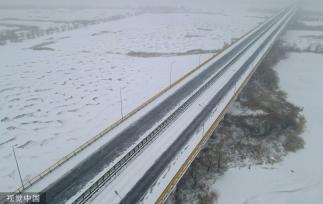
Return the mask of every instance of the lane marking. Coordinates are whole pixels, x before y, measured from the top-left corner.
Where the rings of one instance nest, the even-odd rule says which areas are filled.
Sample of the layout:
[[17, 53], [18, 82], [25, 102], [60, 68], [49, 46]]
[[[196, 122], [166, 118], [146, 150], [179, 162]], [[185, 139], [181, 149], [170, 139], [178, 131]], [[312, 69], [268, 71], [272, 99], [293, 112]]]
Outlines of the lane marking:
[[71, 159], [86, 148], [95, 142], [109, 132], [120, 125], [121, 123], [125, 121], [138, 112], [144, 108], [166, 92], [174, 87], [197, 71], [209, 62], [225, 51], [233, 46], [237, 43], [243, 38], [258, 28], [260, 26], [256, 26], [246, 33], [240, 37], [236, 39], [227, 46], [223, 47], [223, 48], [196, 67], [184, 75], [169, 86], [166, 87], [144, 102], [136, 108], [131, 111], [124, 116], [123, 119], [120, 119], [111, 124], [111, 125], [78, 147], [70, 153], [66, 155], [53, 164], [43, 171], [31, 179], [24, 183], [24, 189], [21, 185], [15, 192], [18, 193], [23, 191], [27, 189], [59, 167]]
[[189, 167], [196, 157], [201, 150], [203, 146], [213, 134], [218, 125], [221, 121], [229, 109], [230, 105], [234, 102], [237, 97], [249, 81], [266, 56], [267, 56], [273, 45], [273, 43], [257, 63], [252, 69], [252, 70], [248, 76], [244, 81], [237, 91], [232, 97], [224, 109], [199, 142], [185, 161], [181, 167], [175, 175], [171, 180], [159, 197], [155, 203], [158, 204], [163, 204], [175, 188], [177, 184], [180, 180]]

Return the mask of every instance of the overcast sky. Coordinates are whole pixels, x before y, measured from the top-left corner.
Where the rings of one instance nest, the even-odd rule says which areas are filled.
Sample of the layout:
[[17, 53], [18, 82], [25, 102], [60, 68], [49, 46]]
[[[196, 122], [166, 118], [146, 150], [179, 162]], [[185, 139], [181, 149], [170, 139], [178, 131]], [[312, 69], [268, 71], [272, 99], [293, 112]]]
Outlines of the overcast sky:
[[53, 7], [51, 6], [65, 7], [74, 6], [79, 7], [85, 6], [96, 7], [96, 6], [100, 7], [104, 6], [105, 7], [131, 7], [154, 6], [184, 6], [188, 5], [189, 6], [196, 5], [196, 6], [205, 4], [206, 5], [221, 6], [221, 4], [228, 4], [228, 2], [235, 3], [250, 4], [250, 2], [255, 3], [264, 2], [269, 3], [276, 2], [274, 3], [285, 1], [293, 1], [291, 0], [0, 0], [0, 6], [23, 6], [42, 7], [46, 6]]
[[[41, 8], [46, 7], [58, 7], [62, 8], [77, 7], [94, 7], [103, 8], [101, 7], [114, 8], [116, 7], [121, 8], [148, 7], [166, 6], [175, 7], [195, 7], [197, 8], [202, 7], [206, 8], [219, 7], [230, 4], [236, 4], [247, 5], [251, 7], [263, 7], [265, 8], [271, 6], [276, 5], [276, 7], [285, 5], [291, 2], [301, 1], [306, 3], [307, 6], [309, 1], [311, 1], [313, 6], [317, 7], [318, 4], [322, 5], [323, 4], [323, 0], [4, 0], [0, 0], [0, 8], [17, 7]], [[323, 11], [323, 5], [322, 7], [322, 13]]]

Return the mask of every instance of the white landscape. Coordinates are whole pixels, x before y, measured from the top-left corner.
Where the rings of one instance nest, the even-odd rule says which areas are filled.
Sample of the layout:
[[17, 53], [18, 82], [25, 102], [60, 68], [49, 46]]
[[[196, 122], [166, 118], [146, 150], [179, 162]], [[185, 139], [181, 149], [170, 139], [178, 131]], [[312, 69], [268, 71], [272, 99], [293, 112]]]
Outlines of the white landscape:
[[253, 204], [257, 203], [270, 204], [277, 204], [290, 203], [297, 204], [310, 203], [317, 204], [322, 202], [323, 198], [323, 165], [322, 160], [323, 150], [322, 148], [323, 140], [321, 128], [323, 124], [323, 92], [318, 88], [323, 86], [321, 78], [323, 70], [319, 65], [323, 65], [323, 60], [322, 55], [301, 53], [303, 54], [290, 54], [288, 59], [279, 63], [276, 68], [279, 74], [281, 89], [287, 92], [290, 101], [304, 108], [303, 112], [307, 121], [305, 132], [301, 135], [305, 142], [305, 148], [295, 153], [288, 155], [282, 162], [272, 166], [254, 166], [249, 169], [248, 167], [231, 169], [222, 177], [218, 180], [215, 187], [219, 195], [218, 203], [233, 204], [238, 203]]
[[320, 38], [322, 31], [301, 31], [289, 30], [282, 38], [286, 46], [297, 48], [297, 52], [305, 50], [308, 52], [301, 53], [289, 52], [287, 58], [278, 63], [275, 68], [278, 74], [280, 81], [279, 86], [287, 95], [287, 99], [294, 104], [303, 108], [303, 114], [306, 120], [306, 125], [305, 130], [301, 135], [305, 142], [305, 148], [294, 153], [290, 153], [283, 161], [273, 165], [259, 165], [248, 167], [230, 169], [221, 177], [217, 181], [213, 188], [218, 194], [218, 204], [234, 204], [238, 203], [251, 204], [301, 204], [305, 203], [318, 204], [323, 202], [323, 165], [322, 160], [323, 150], [322, 146], [323, 142], [322, 128], [323, 124], [323, 93], [321, 89], [323, 82], [321, 78], [323, 71], [322, 67], [323, 63], [322, 53], [318, 54], [314, 52], [320, 51], [314, 49], [323, 45], [323, 41]]
[[[252, 18], [247, 10], [222, 10], [209, 12], [202, 10], [181, 9], [169, 12], [142, 12], [137, 15], [129, 15], [137, 11], [119, 10], [120, 14], [129, 13], [126, 17], [116, 20], [89, 26], [14, 43], [9, 43], [0, 47], [1, 58], [0, 65], [1, 69], [0, 80], [0, 160], [2, 164], [0, 171], [0, 189], [4, 191], [15, 190], [20, 184], [13, 156], [11, 146], [15, 147], [24, 182], [26, 182], [116, 121], [121, 118], [119, 92], [122, 88], [124, 114], [134, 109], [159, 91], [169, 85], [170, 79], [170, 69], [172, 69], [171, 80], [174, 81], [194, 68], [203, 61], [234, 39], [241, 36], [266, 19], [269, 14], [254, 13]], [[49, 13], [31, 16], [35, 18], [44, 15], [51, 19], [59, 18], [59, 12], [53, 10], [53, 17]], [[91, 10], [89, 19], [103, 13], [102, 9], [96, 11]], [[78, 13], [67, 16], [75, 20]], [[111, 14], [117, 15], [114, 9]], [[32, 14], [26, 12], [27, 17]]]
[[[180, 78], [198, 66], [213, 55], [263, 22], [278, 11], [277, 6], [281, 8], [285, 4], [277, 0], [273, 1], [255, 2], [249, 0], [240, 4], [227, 4], [222, 0], [200, 2], [196, 1], [177, 0], [178, 5], [174, 6], [174, 1], [157, 2], [153, 1], [149, 6], [146, 0], [140, 0], [141, 4], [121, 2], [112, 5], [108, 8], [86, 8], [86, 1], [80, 1], [80, 8], [69, 9], [56, 7], [49, 2], [50, 8], [7, 9], [0, 8], [0, 193], [14, 191], [21, 185], [12, 149], [14, 146], [22, 176], [22, 180], [26, 183], [56, 162], [89, 140]], [[301, 136], [305, 142], [305, 148], [294, 153], [290, 153], [279, 163], [228, 169], [211, 187], [217, 194], [217, 200], [213, 203], [224, 204], [299, 204], [306, 203], [315, 204], [323, 202], [323, 164], [322, 159], [323, 93], [320, 89], [323, 85], [322, 76], [323, 54], [316, 54], [323, 51], [323, 31], [288, 30], [281, 38], [284, 45], [290, 48], [287, 59], [282, 60], [275, 68], [280, 78], [279, 86], [287, 95], [288, 101], [304, 109], [303, 114], [306, 120], [306, 127]], [[116, 188], [120, 194], [126, 194], [138, 175], [144, 174], [147, 168], [155, 162], [151, 156], [160, 154], [165, 147], [171, 145], [176, 138], [172, 137], [173, 133], [183, 131], [186, 120], [181, 127], [169, 128], [168, 137], [158, 139], [147, 148], [150, 152], [137, 156], [145, 158], [149, 162], [127, 169], [120, 173], [132, 175], [132, 180], [125, 176], [118, 180], [111, 181], [110, 186], [100, 190], [104, 193], [90, 201], [95, 203], [119, 202], [120, 196], [112, 193]], [[143, 203], [150, 203], [165, 189], [158, 186], [166, 186], [178, 169], [200, 140], [200, 136], [192, 139], [163, 173], [163, 178], [159, 178], [144, 198]], [[261, 110], [243, 109], [238, 102], [231, 107], [230, 114], [235, 115], [260, 115], [268, 113]], [[199, 98], [200, 102], [194, 106], [196, 110], [215, 93], [220, 86]], [[305, 26], [323, 26], [323, 18], [316, 21], [303, 21]], [[84, 151], [84, 156], [101, 146], [96, 144]], [[85, 185], [88, 187], [105, 172], [102, 172]], [[54, 179], [50, 177], [39, 185], [45, 186]], [[16, 39], [1, 39], [12, 33]], [[224, 75], [217, 83], [223, 83], [229, 76]], [[84, 188], [68, 202], [74, 199], [87, 189]], [[62, 175], [69, 167], [58, 171], [58, 175]], [[212, 124], [215, 118], [209, 118], [207, 124]], [[186, 113], [187, 122], [193, 114]], [[77, 158], [71, 166], [80, 161]], [[102, 142], [111, 140], [105, 137]], [[62, 0], [64, 6], [69, 3]], [[169, 171], [171, 165], [176, 167]], [[153, 192], [155, 197], [149, 197]], [[234, 71], [226, 75], [233, 75]], [[259, 41], [264, 40], [264, 35]]]

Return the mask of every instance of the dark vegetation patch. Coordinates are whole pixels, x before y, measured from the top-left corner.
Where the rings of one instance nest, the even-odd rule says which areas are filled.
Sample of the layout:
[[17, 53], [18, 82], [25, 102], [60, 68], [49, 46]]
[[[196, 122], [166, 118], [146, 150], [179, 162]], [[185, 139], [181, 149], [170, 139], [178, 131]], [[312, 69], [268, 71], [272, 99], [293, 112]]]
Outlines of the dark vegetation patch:
[[233, 114], [229, 111], [221, 122], [219, 126], [209, 140], [205, 147], [199, 154], [177, 186], [176, 190], [169, 198], [167, 202], [176, 204], [193, 203], [210, 204], [215, 202], [217, 197], [216, 193], [210, 187], [214, 182], [218, 176], [222, 175], [229, 167], [237, 167], [250, 166], [256, 164], [272, 164], [279, 161], [290, 152], [294, 152], [304, 147], [304, 141], [299, 135], [303, 131], [305, 123], [305, 118], [301, 115], [302, 109], [292, 104], [286, 100], [286, 94], [280, 90], [278, 85], [279, 79], [276, 73], [272, 68], [278, 61], [286, 57], [286, 51], [280, 46], [282, 42], [278, 42], [260, 66], [237, 99], [234, 104], [238, 104], [245, 109], [256, 110], [261, 110], [264, 114]]
[[53, 41], [49, 41], [51, 42], [47, 42], [41, 43], [37, 45], [31, 47], [30, 49], [40, 51], [54, 51], [55, 49], [49, 47], [45, 47], [47, 46], [56, 43]]
[[210, 32], [211, 31], [213, 30], [209, 28], [197, 28], [197, 30]]
[[101, 31], [96, 33], [91, 34], [91, 36], [95, 36], [107, 34], [114, 34], [118, 32], [105, 31]]
[[210, 50], [198, 49], [193, 49], [195, 50], [190, 50], [183, 52], [171, 52], [167, 53], [157, 52], [150, 52], [132, 51], [128, 52], [127, 55], [131, 57], [139, 57], [143, 58], [158, 57], [164, 57], [181, 56], [189, 55], [204, 54], [215, 53], [219, 50], [214, 49]]
[[[80, 20], [60, 21], [56, 21], [44, 19], [32, 19], [25, 20], [27, 19], [11, 18], [4, 18], [0, 19], [0, 26], [8, 27], [8, 29], [2, 30], [0, 32], [0, 46], [5, 45], [9, 43], [14, 43], [36, 38], [44, 36], [51, 35], [55, 33], [59, 33], [73, 30], [86, 27], [97, 24], [102, 23], [123, 19], [127, 17], [127, 15], [115, 15], [105, 18], [101, 18], [93, 20]], [[38, 26], [25, 25], [18, 22], [22, 21], [21, 22], [27, 21], [25, 22], [51, 22], [57, 24], [57, 25], [44, 29]], [[7, 20], [12, 20], [17, 21], [17, 23], [6, 23]], [[101, 34], [106, 34], [104, 33], [98, 33]], [[140, 13], [136, 14], [139, 15]]]
[[191, 34], [187, 34], [183, 37], [188, 38], [194, 38], [205, 37], [202, 35], [197, 35]]

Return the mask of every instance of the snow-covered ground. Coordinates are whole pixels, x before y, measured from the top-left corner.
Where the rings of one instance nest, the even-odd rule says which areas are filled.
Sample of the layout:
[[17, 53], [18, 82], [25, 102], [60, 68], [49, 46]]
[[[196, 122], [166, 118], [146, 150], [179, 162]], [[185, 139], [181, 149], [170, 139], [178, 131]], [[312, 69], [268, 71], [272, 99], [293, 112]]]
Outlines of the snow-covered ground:
[[282, 39], [284, 43], [284, 46], [289, 48], [289, 50], [302, 52], [302, 51], [319, 53], [323, 53], [323, 34], [322, 30], [323, 26], [323, 16], [316, 13], [310, 13], [316, 10], [302, 10], [295, 25], [291, 25], [291, 29], [286, 31], [286, 35], [284, 35]]
[[[134, 10], [126, 9], [1, 9], [0, 16], [0, 22], [6, 22], [10, 20], [23, 23], [23, 22], [44, 21], [61, 21], [86, 20], [96, 20], [101, 19], [108, 18], [115, 15], [121, 15], [130, 14], [134, 12]], [[35, 22], [34, 26], [39, 26], [39, 22]]]
[[[259, 165], [240, 168], [231, 168], [221, 177], [216, 182], [213, 188], [218, 194], [218, 204], [234, 204], [238, 203], [251, 204], [294, 204], [311, 203], [315, 204], [322, 203], [323, 199], [323, 165], [321, 157], [323, 153], [323, 139], [322, 135], [323, 115], [323, 92], [319, 90], [323, 85], [322, 78], [323, 70], [321, 66], [323, 63], [323, 55], [318, 53], [322, 53], [322, 32], [316, 28], [312, 30], [302, 30], [298, 28], [295, 30], [288, 30], [282, 38], [285, 47], [293, 52], [288, 53], [288, 57], [276, 65], [275, 69], [278, 73], [281, 89], [287, 93], [288, 101], [300, 107], [304, 108], [303, 113], [306, 120], [306, 127], [304, 132], [301, 136], [305, 142], [305, 148], [294, 153], [290, 153], [283, 161], [273, 165]], [[303, 23], [312, 26], [321, 26], [322, 20], [313, 21], [299, 20]], [[319, 15], [314, 17], [319, 19]]]
[[[289, 30], [291, 31], [287, 31], [287, 35], [286, 35], [282, 38], [284, 42], [285, 45], [295, 50], [300, 51], [322, 52], [323, 52], [323, 33], [322, 31], [318, 31], [298, 30]], [[323, 21], [319, 21], [322, 22], [323, 24]]]
[[302, 22], [306, 25], [311, 26], [323, 26], [323, 17], [320, 19], [318, 19], [314, 21], [315, 20], [311, 21], [306, 21]]
[[[15, 190], [19, 185], [19, 181], [12, 152], [11, 146], [15, 146], [24, 181], [33, 177], [120, 118], [120, 108], [119, 89], [122, 89], [124, 113], [131, 111], [160, 90], [169, 85], [169, 74], [172, 66], [172, 81], [190, 71], [214, 52], [225, 44], [245, 33], [262, 21], [268, 13], [256, 15], [259, 17], [250, 17], [247, 10], [233, 10], [225, 12], [186, 12], [146, 13], [139, 15], [132, 15], [125, 18], [71, 31], [64, 32], [16, 43], [0, 46], [1, 59], [0, 64], [0, 146], [0, 190], [5, 191]], [[98, 9], [98, 14], [89, 13], [96, 18], [103, 11]], [[39, 17], [46, 14], [45, 20], [50, 13], [42, 12]], [[54, 12], [53, 20], [59, 15]], [[198, 50], [196, 55], [191, 50]]]
[[323, 70], [321, 66], [323, 63], [323, 58], [321, 54], [303, 53], [290, 53], [289, 58], [280, 62], [276, 67], [278, 73], [280, 78], [280, 88], [288, 93], [288, 100], [297, 105], [304, 108], [303, 112], [307, 121], [305, 132], [301, 135], [305, 142], [305, 148], [295, 153], [290, 154], [280, 163], [268, 166], [252, 166], [250, 170], [248, 167], [240, 168], [234, 168], [227, 171], [216, 183], [214, 187], [219, 196], [217, 204], [235, 204], [239, 203], [250, 204], [299, 204], [308, 203], [315, 204], [322, 203], [323, 199], [323, 165], [322, 161], [323, 149], [322, 147], [323, 143], [322, 131], [323, 121], [323, 92], [319, 90], [323, 85], [322, 77], [323, 75]]
[[[156, 161], [154, 160], [162, 155], [164, 150], [168, 148], [177, 139], [176, 135], [180, 135], [187, 127], [201, 110], [201, 106], [208, 104], [214, 94], [218, 92], [227, 82], [232, 76], [247, 60], [264, 41], [277, 27], [273, 27], [250, 47], [248, 51], [244, 52], [240, 59], [232, 64], [228, 70], [207, 90], [197, 99], [187, 111], [160, 135], [153, 143], [149, 145], [145, 151], [132, 161], [124, 171], [104, 189], [102, 191], [97, 197], [90, 201], [90, 203], [105, 203], [107, 200], [111, 203], [118, 203], [121, 199], [115, 194], [115, 190], [122, 195], [126, 195], [133, 185], [135, 185], [138, 181]], [[204, 129], [208, 130], [224, 109], [231, 99], [236, 91], [236, 88], [232, 88], [215, 108], [211, 111], [209, 116], [205, 121], [203, 127], [198, 128], [186, 145], [176, 156], [170, 163], [159, 178], [157, 179], [143, 199], [142, 203], [155, 203], [158, 198], [187, 158], [201, 140], [204, 135]], [[270, 45], [274, 40], [274, 39], [262, 50], [246, 72], [238, 79], [236, 86], [240, 87], [243, 82], [252, 71], [255, 65], [263, 55]], [[154, 154], [154, 158], [150, 156]]]

